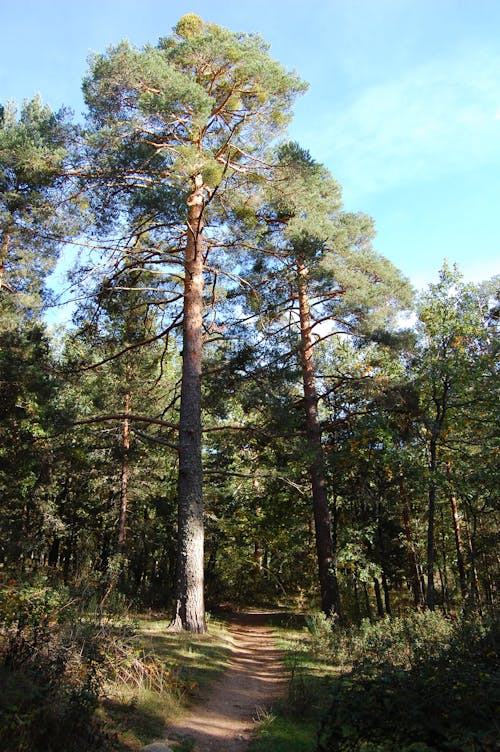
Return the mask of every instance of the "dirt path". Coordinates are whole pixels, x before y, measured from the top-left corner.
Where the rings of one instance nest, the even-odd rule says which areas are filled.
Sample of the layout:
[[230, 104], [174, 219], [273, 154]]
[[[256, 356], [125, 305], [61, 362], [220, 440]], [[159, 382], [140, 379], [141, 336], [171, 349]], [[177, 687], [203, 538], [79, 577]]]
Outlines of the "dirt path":
[[279, 654], [273, 643], [272, 631], [266, 624], [269, 614], [257, 612], [238, 615], [232, 622], [230, 630], [231, 635], [232, 653], [230, 665], [221, 678], [212, 685], [209, 698], [168, 729], [166, 743], [174, 745], [186, 737], [194, 740], [193, 752], [242, 752], [246, 749], [257, 719], [268, 706], [283, 694], [285, 687], [284, 673]]

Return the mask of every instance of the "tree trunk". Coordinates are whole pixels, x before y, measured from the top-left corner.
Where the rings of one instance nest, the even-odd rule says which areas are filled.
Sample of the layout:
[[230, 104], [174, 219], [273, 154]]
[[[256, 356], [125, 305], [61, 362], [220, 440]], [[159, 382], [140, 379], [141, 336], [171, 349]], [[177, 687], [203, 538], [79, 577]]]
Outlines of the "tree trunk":
[[449, 600], [448, 569], [447, 560], [446, 538], [445, 529], [444, 510], [441, 508], [441, 547], [442, 569], [439, 570], [442, 589], [442, 609], [444, 614], [448, 612]]
[[447, 462], [447, 475], [450, 492], [450, 504], [451, 508], [457, 558], [457, 562], [462, 600], [465, 602], [467, 599], [467, 584], [461, 528], [461, 521], [458, 509], [456, 497], [453, 491], [451, 479], [451, 465]]
[[374, 577], [374, 589], [376, 601], [378, 617], [383, 618], [385, 614], [381, 595], [380, 584], [378, 578]]
[[354, 619], [355, 623], [359, 625], [361, 621], [361, 611], [359, 597], [359, 593], [358, 580], [355, 573], [353, 577], [354, 597]]
[[179, 431], [178, 520], [178, 540], [176, 602], [171, 628], [200, 633], [206, 631], [204, 603], [204, 542], [201, 438], [201, 391], [203, 288], [203, 245], [202, 236], [205, 192], [202, 178], [199, 174], [193, 181], [193, 189], [188, 199], [187, 239], [185, 261], [183, 335], [182, 372]]
[[[262, 578], [264, 569], [263, 568], [263, 563], [264, 549], [260, 537], [260, 533], [256, 535], [254, 541], [254, 569], [255, 581], [258, 583]], [[254, 495], [256, 502], [255, 511], [256, 515], [256, 519], [259, 519], [262, 510], [258, 501], [260, 490], [260, 484], [258, 478], [254, 477], [252, 481], [252, 484]]]
[[0, 291], [4, 285], [5, 269], [6, 262], [7, 260], [10, 242], [10, 235], [6, 232], [2, 238], [0, 254]]
[[481, 598], [479, 588], [479, 581], [476, 563], [477, 559], [475, 542], [477, 526], [477, 517], [474, 513], [472, 516], [472, 532], [470, 529], [470, 521], [468, 527], [468, 536], [469, 554], [471, 583], [471, 604], [473, 609], [477, 609], [479, 613], [482, 613], [481, 604]]
[[366, 582], [363, 581], [363, 589], [365, 600], [365, 605], [368, 619], [371, 623], [373, 620], [373, 618], [369, 594]]
[[433, 427], [430, 443], [430, 461], [429, 466], [430, 476], [428, 492], [428, 515], [427, 538], [427, 581], [426, 604], [429, 610], [433, 611], [435, 604], [434, 570], [435, 556], [434, 529], [436, 501], [436, 482], [435, 477], [436, 469], [437, 447], [437, 437]]
[[[120, 503], [117, 546], [119, 554], [123, 554], [125, 548], [127, 515], [128, 503], [128, 481], [129, 461], [130, 439], [130, 421], [128, 417], [125, 417], [122, 426], [122, 450], [123, 454], [122, 459], [120, 487]], [[130, 412], [130, 391], [127, 391], [124, 397], [124, 414], [127, 416]]]
[[315, 379], [312, 332], [307, 282], [308, 270], [300, 258], [297, 263], [301, 340], [301, 355], [307, 439], [312, 458], [310, 469], [317, 555], [322, 609], [327, 616], [335, 613], [341, 618], [340, 594], [336, 575], [327, 484], [323, 450], [321, 440], [321, 428], [318, 412], [318, 398]]
[[385, 612], [386, 610], [387, 615], [391, 616], [391, 609], [390, 592], [388, 582], [385, 573], [382, 573], [382, 585], [384, 596]]
[[386, 557], [386, 553], [383, 535], [382, 512], [382, 504], [380, 499], [377, 504], [377, 526], [378, 548], [382, 572], [381, 573], [381, 578], [384, 597], [385, 610], [388, 615], [390, 615], [391, 611], [389, 587], [386, 574], [385, 575]]
[[402, 503], [403, 521], [408, 548], [408, 559], [409, 563], [411, 584], [415, 606], [417, 607], [424, 604], [424, 595], [415, 548], [409, 507], [403, 475], [400, 475], [399, 482], [399, 486]]

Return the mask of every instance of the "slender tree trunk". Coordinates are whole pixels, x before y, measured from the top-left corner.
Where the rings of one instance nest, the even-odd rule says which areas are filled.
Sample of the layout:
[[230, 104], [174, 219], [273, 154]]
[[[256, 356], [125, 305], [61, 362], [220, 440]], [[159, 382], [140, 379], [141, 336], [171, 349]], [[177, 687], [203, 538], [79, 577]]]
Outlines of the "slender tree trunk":
[[451, 508], [457, 558], [457, 562], [462, 600], [465, 602], [467, 598], [467, 583], [463, 547], [460, 516], [458, 511], [457, 500], [453, 490], [451, 475], [451, 465], [447, 462], [447, 475], [450, 492], [450, 504]]
[[[117, 546], [118, 545], [118, 554], [123, 554], [125, 548], [127, 515], [128, 507], [128, 490], [129, 468], [130, 432], [130, 421], [128, 417], [125, 417], [122, 426], [122, 451], [123, 453], [122, 460], [120, 486], [120, 503]], [[124, 397], [124, 415], [130, 414], [130, 400], [131, 396], [130, 391], [127, 391]]]
[[377, 525], [378, 547], [382, 571], [381, 576], [382, 585], [384, 596], [385, 611], [389, 616], [391, 613], [390, 596], [388, 583], [386, 573], [385, 575], [386, 553], [383, 535], [382, 512], [382, 504], [380, 499], [377, 504]]
[[402, 503], [403, 521], [407, 543], [408, 557], [410, 572], [411, 585], [414, 599], [414, 605], [417, 607], [423, 605], [424, 601], [424, 594], [421, 581], [418, 562], [415, 549], [413, 533], [404, 477], [400, 474], [399, 482], [399, 486]]
[[59, 559], [60, 543], [60, 538], [56, 536], [53, 540], [48, 553], [48, 566], [55, 569], [57, 567]]
[[430, 461], [429, 466], [430, 476], [428, 492], [428, 516], [427, 539], [427, 581], [426, 604], [430, 611], [434, 610], [435, 602], [434, 568], [435, 560], [435, 549], [434, 534], [436, 499], [436, 482], [435, 477], [437, 461], [437, 437], [433, 427], [430, 443]]
[[441, 606], [443, 614], [446, 615], [447, 613], [446, 588], [445, 577], [443, 574], [443, 570], [438, 563], [437, 568], [439, 577], [439, 581], [441, 585], [441, 592], [442, 606]]
[[472, 607], [478, 609], [479, 613], [482, 613], [481, 604], [481, 598], [479, 588], [479, 581], [477, 569], [477, 559], [475, 543], [477, 524], [477, 516], [473, 513], [472, 528], [472, 533], [470, 529], [470, 521], [468, 527], [468, 536], [469, 554], [471, 583], [471, 587]]
[[374, 578], [374, 589], [376, 601], [377, 609], [378, 616], [382, 618], [385, 614], [381, 595], [380, 584], [378, 578]]
[[[124, 588], [126, 581], [126, 577], [124, 564], [121, 558], [125, 550], [128, 503], [129, 456], [130, 444], [130, 418], [124, 417], [122, 425], [122, 440], [121, 444], [122, 452], [120, 483], [119, 511], [118, 522], [118, 533], [116, 543], [116, 551], [120, 556], [119, 567], [118, 571], [108, 571], [108, 585], [100, 601], [99, 607], [102, 609], [117, 584]], [[128, 389], [124, 396], [123, 408], [125, 417], [130, 413], [130, 403], [131, 395]]]
[[10, 243], [10, 236], [7, 232], [2, 236], [2, 240], [0, 246], [0, 291], [4, 285], [5, 269], [5, 265], [7, 260], [9, 247]]
[[391, 615], [391, 608], [390, 593], [387, 578], [385, 574], [386, 573], [382, 573], [382, 585], [384, 596], [385, 611], [389, 615]]
[[353, 579], [354, 593], [354, 603], [355, 607], [354, 612], [354, 619], [356, 624], [360, 624], [361, 620], [361, 611], [359, 597], [359, 592], [358, 579], [354, 573]]
[[[254, 568], [255, 579], [257, 583], [262, 579], [263, 573], [263, 563], [264, 549], [260, 537], [260, 533], [254, 538], [254, 560], [255, 570]], [[258, 478], [254, 477], [252, 481], [252, 485], [255, 497], [256, 503], [255, 507], [256, 517], [259, 518], [261, 513], [261, 508], [259, 503], [257, 500], [259, 496], [260, 488], [260, 484]]]
[[193, 180], [193, 189], [188, 199], [187, 237], [185, 259], [182, 376], [179, 431], [178, 520], [177, 580], [175, 609], [171, 628], [200, 633], [206, 631], [204, 603], [204, 543], [201, 436], [201, 390], [203, 287], [203, 244], [202, 237], [205, 193], [201, 174]]
[[447, 613], [449, 605], [449, 594], [448, 571], [448, 562], [446, 542], [444, 512], [441, 508], [441, 545], [442, 567], [442, 572], [440, 568], [440, 574], [442, 589], [442, 608], [444, 613]]
[[310, 469], [317, 555], [322, 609], [327, 616], [334, 613], [341, 617], [340, 594], [336, 575], [329, 503], [323, 450], [321, 440], [321, 428], [318, 412], [318, 398], [315, 379], [312, 332], [307, 282], [308, 270], [300, 258], [297, 263], [301, 338], [301, 355], [307, 437], [312, 458]]
[[373, 618], [368, 588], [365, 582], [363, 582], [363, 589], [365, 600], [365, 605], [368, 619], [372, 622]]

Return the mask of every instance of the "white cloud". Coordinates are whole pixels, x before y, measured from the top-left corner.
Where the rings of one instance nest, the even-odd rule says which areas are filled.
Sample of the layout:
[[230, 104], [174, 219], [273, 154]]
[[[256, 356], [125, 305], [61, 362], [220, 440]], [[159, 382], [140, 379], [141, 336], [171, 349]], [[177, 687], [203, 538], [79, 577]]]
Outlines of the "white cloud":
[[500, 140], [495, 120], [500, 119], [500, 56], [481, 51], [470, 52], [451, 59], [435, 59], [408, 72], [364, 89], [342, 109], [318, 120], [307, 135], [311, 143], [319, 144], [324, 160], [334, 165], [335, 174], [341, 176], [345, 186], [356, 184], [358, 192], [371, 192], [418, 180], [426, 180], [500, 161]]

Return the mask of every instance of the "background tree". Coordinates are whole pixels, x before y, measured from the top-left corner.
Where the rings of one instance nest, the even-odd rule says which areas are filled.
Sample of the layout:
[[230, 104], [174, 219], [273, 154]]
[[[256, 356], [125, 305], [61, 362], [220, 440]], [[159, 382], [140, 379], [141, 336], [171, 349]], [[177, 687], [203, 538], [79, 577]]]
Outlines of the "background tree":
[[[96, 483], [106, 480], [101, 491], [96, 492], [107, 511], [103, 519], [100, 568], [107, 579], [105, 598], [119, 581], [122, 591], [132, 593], [138, 567], [136, 546], [149, 549], [141, 531], [141, 524], [154, 516], [155, 499], [171, 492], [171, 482], [161, 491], [161, 479], [175, 468], [176, 460], [175, 430], [178, 416], [178, 359], [174, 340], [166, 339], [161, 312], [163, 292], [157, 283], [157, 277], [130, 265], [115, 269], [114, 275], [98, 285], [93, 297], [82, 306], [75, 318], [76, 327], [68, 341], [65, 366], [76, 380], [73, 389], [70, 430], [70, 439], [81, 432], [94, 444], [87, 449], [99, 466]], [[163, 591], [171, 596], [169, 571], [167, 566]], [[149, 567], [149, 554], [140, 556], [144, 569]], [[167, 446], [171, 456], [163, 457]]]
[[64, 110], [54, 115], [38, 96], [32, 100], [24, 102], [19, 115], [13, 103], [0, 108], [0, 303], [3, 312], [2, 329], [7, 328], [9, 312], [21, 311], [25, 315], [39, 309], [43, 301], [44, 280], [55, 264], [60, 240], [71, 234], [69, 211], [63, 211], [62, 194], [68, 157], [70, 130]]
[[[308, 153], [295, 144], [286, 144], [279, 148], [273, 182], [267, 193], [267, 202], [261, 213], [261, 240], [257, 241], [259, 253], [254, 269], [256, 295], [252, 292], [249, 298], [256, 306], [263, 328], [267, 317], [276, 333], [281, 330], [288, 337], [287, 350], [300, 359], [304, 416], [307, 438], [322, 608], [327, 613], [341, 613], [333, 540], [319, 405], [322, 390], [329, 391], [328, 383], [318, 375], [314, 352], [318, 344], [346, 334], [362, 338], [371, 329], [389, 323], [400, 305], [409, 304], [410, 288], [387, 260], [375, 254], [371, 246], [373, 223], [367, 216], [346, 213], [342, 209], [340, 188], [325, 168], [312, 160]], [[297, 328], [301, 340], [294, 341]]]
[[[420, 349], [414, 364], [423, 418], [423, 437], [426, 449], [428, 502], [427, 521], [427, 585], [426, 602], [431, 611], [435, 605], [435, 590], [434, 573], [436, 561], [435, 523], [439, 496], [448, 498], [451, 506], [454, 537], [463, 593], [465, 595], [464, 572], [461, 561], [463, 556], [458, 514], [452, 480], [452, 468], [458, 455], [476, 454], [478, 441], [466, 440], [463, 433], [458, 439], [456, 428], [460, 424], [467, 434], [481, 434], [483, 445], [491, 447], [492, 431], [491, 420], [484, 421], [483, 405], [490, 404], [491, 395], [495, 392], [495, 370], [491, 359], [494, 348], [492, 333], [488, 327], [489, 297], [476, 286], [464, 284], [457, 269], [444, 264], [441, 270], [438, 283], [430, 285], [420, 302], [418, 331], [420, 335]], [[493, 413], [494, 422], [498, 417]]]
[[61, 239], [73, 231], [71, 213], [63, 203], [70, 131], [64, 110], [54, 115], [39, 97], [24, 102], [19, 113], [12, 102], [0, 108], [0, 397], [2, 461], [0, 480], [5, 508], [2, 523], [5, 544], [3, 561], [11, 563], [18, 557], [23, 565], [33, 555], [36, 560], [43, 549], [43, 534], [50, 525], [51, 510], [48, 493], [51, 477], [50, 422], [53, 417], [53, 401], [58, 383], [53, 373], [53, 355], [41, 314], [45, 300], [45, 279], [55, 264]]

